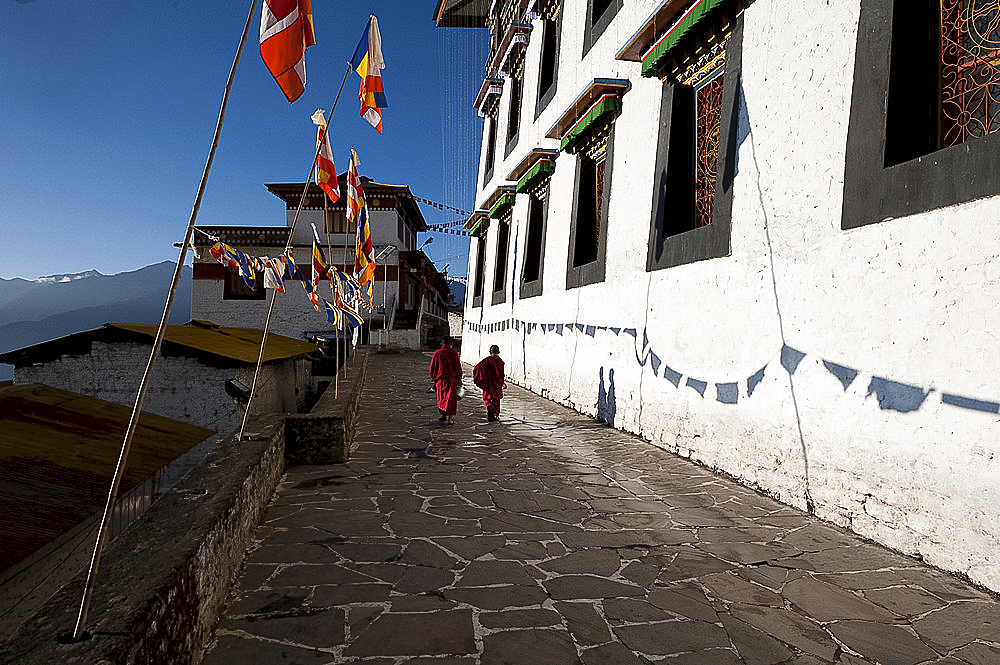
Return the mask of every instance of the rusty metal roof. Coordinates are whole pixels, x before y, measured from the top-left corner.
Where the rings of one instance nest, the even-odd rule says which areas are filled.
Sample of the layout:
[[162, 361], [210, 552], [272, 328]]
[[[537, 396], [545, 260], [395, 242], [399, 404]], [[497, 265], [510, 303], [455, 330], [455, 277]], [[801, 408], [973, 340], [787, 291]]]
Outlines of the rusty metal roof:
[[[103, 509], [132, 408], [46, 386], [32, 385], [0, 387], [0, 543], [0, 571], [8, 568]], [[214, 433], [207, 429], [149, 413], [143, 413], [140, 417], [119, 491], [120, 495], [141, 484], [156, 471]]]
[[[162, 351], [165, 356], [175, 355], [194, 356], [210, 364], [227, 366], [242, 363], [256, 364], [260, 349], [262, 330], [248, 328], [223, 327], [210, 322], [194, 320], [186, 324], [166, 326]], [[151, 343], [156, 338], [157, 324], [108, 323], [103, 326], [1, 354], [0, 362], [22, 366], [58, 359], [62, 354], [88, 355], [92, 341]], [[269, 332], [263, 361], [268, 362], [303, 356], [317, 351], [318, 347], [312, 343]]]
[[[210, 322], [194, 320], [184, 325], [168, 326], [163, 341], [219, 356], [249, 363], [256, 363], [260, 352], [261, 340], [263, 334], [261, 330], [250, 328], [223, 327]], [[286, 359], [309, 354], [319, 350], [315, 344], [285, 336], [269, 333], [263, 358], [264, 362]], [[146, 336], [151, 340], [155, 339], [157, 324], [138, 324], [108, 323], [107, 326], [129, 331]]]

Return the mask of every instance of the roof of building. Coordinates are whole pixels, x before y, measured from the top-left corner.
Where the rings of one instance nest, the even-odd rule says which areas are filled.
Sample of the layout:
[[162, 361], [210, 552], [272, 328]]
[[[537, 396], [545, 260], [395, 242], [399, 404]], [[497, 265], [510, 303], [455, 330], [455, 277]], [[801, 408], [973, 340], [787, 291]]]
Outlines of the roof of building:
[[194, 235], [194, 245], [200, 247], [210, 247], [216, 242], [216, 238], [221, 242], [240, 247], [252, 246], [263, 247], [286, 247], [290, 230], [288, 226], [230, 226], [199, 226], [195, 228], [201, 232]]
[[[379, 183], [365, 176], [361, 176], [365, 199], [370, 208], [376, 208], [392, 206], [398, 208], [417, 231], [425, 231], [428, 227], [411, 191], [407, 185], [400, 185]], [[285, 201], [289, 209], [297, 208], [301, 199], [305, 183], [271, 183], [264, 185], [271, 193]], [[309, 183], [304, 207], [324, 207], [325, 193], [314, 183]], [[341, 192], [347, 192], [346, 180], [347, 171], [338, 177]], [[331, 206], [332, 209], [343, 209], [346, 205], [346, 199], [343, 195], [339, 202]], [[381, 203], [384, 198], [387, 203]]]
[[438, 27], [484, 27], [490, 6], [489, 0], [438, 0], [432, 18]]
[[[167, 326], [162, 347], [163, 355], [196, 357], [208, 364], [226, 366], [257, 362], [263, 333], [259, 329], [226, 327], [205, 321], [192, 320], [188, 324]], [[89, 355], [93, 341], [153, 343], [158, 326], [154, 324], [108, 323], [101, 327], [77, 333], [20, 349], [0, 354], [0, 362], [23, 366], [57, 359], [62, 355]], [[277, 361], [307, 355], [318, 350], [317, 346], [308, 342], [269, 332], [263, 362]]]
[[[117, 463], [124, 434], [131, 416], [132, 408], [42, 385], [0, 387], [0, 536], [4, 544], [0, 551], [0, 570], [5, 570], [103, 509]], [[142, 483], [159, 469], [214, 433], [210, 430], [149, 413], [142, 413], [139, 419], [119, 492], [119, 496]]]

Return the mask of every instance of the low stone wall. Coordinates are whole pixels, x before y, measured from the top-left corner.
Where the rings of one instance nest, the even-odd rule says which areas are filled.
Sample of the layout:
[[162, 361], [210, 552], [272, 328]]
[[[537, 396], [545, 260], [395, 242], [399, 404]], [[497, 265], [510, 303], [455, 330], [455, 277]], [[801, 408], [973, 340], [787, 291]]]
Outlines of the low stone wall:
[[83, 665], [184, 665], [199, 663], [263, 512], [288, 464], [343, 463], [350, 456], [369, 350], [360, 348], [355, 358], [343, 370], [338, 391], [330, 386], [309, 414], [274, 414], [249, 419], [246, 430], [248, 440], [237, 441], [235, 432], [175, 486], [161, 495], [149, 510], [104, 550], [86, 625], [90, 638], [74, 644], [67, 639], [74, 629], [87, 572], [78, 575], [0, 645], [0, 662], [24, 665], [78, 664]]
[[249, 440], [237, 441], [234, 435], [221, 442], [209, 457], [157, 500], [152, 507], [104, 551], [86, 625], [91, 638], [78, 643], [64, 643], [74, 627], [87, 573], [79, 575], [48, 601], [40, 611], [0, 645], [0, 662], [27, 665], [62, 663], [132, 665], [152, 663], [159, 665], [198, 663], [262, 515], [284, 471], [284, 413], [253, 419], [248, 423]]
[[343, 463], [349, 459], [353, 440], [364, 377], [367, 366], [369, 352], [367, 348], [359, 348], [352, 359], [341, 369], [339, 386], [330, 385], [308, 414], [287, 415], [285, 419], [285, 458], [288, 465], [324, 464]]

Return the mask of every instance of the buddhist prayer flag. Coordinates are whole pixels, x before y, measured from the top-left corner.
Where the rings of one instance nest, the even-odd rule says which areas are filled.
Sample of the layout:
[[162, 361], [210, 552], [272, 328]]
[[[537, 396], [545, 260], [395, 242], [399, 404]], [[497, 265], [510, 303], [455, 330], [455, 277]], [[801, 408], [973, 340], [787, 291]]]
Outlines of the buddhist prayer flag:
[[328, 127], [322, 109], [318, 109], [312, 116], [313, 123], [317, 125], [317, 155], [315, 179], [317, 184], [327, 195], [331, 202], [336, 203], [340, 198], [339, 183], [329, 138]]
[[312, 284], [316, 287], [321, 279], [330, 277], [329, 267], [321, 248], [314, 238], [312, 250]]
[[380, 133], [382, 132], [382, 109], [387, 106], [382, 83], [381, 70], [385, 68], [381, 47], [381, 41], [377, 18], [372, 14], [350, 63], [361, 79], [359, 90], [360, 108], [360, 115]]
[[357, 220], [357, 229], [355, 253], [354, 276], [364, 292], [371, 298], [375, 269], [374, 255], [366, 204], [360, 179], [357, 174], [356, 164], [357, 160], [356, 152], [352, 149], [352, 155], [349, 167], [347, 183], [348, 197], [347, 207], [348, 219], [352, 221]]
[[265, 288], [274, 289], [282, 293], [285, 291], [283, 277], [285, 266], [283, 259], [280, 257], [269, 259], [265, 257], [264, 264], [264, 284]]
[[346, 214], [348, 222], [353, 222], [359, 218], [360, 212], [365, 206], [364, 194], [362, 184], [359, 176], [357, 172], [357, 157], [356, 153], [352, 148], [346, 184], [347, 192], [347, 197]]
[[315, 44], [311, 0], [263, 0], [260, 27], [260, 51], [262, 59], [271, 74], [290, 103], [294, 101], [302, 94], [306, 82], [305, 63], [305, 49]]

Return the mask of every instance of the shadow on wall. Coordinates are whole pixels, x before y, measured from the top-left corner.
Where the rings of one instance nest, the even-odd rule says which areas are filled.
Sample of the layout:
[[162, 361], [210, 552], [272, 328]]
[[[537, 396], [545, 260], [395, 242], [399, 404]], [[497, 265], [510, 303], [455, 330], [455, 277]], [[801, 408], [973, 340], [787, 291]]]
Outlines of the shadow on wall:
[[613, 427], [615, 426], [616, 405], [614, 381], [614, 371], [612, 367], [608, 371], [608, 384], [605, 388], [604, 369], [602, 366], [599, 371], [600, 377], [597, 404], [597, 419]]

